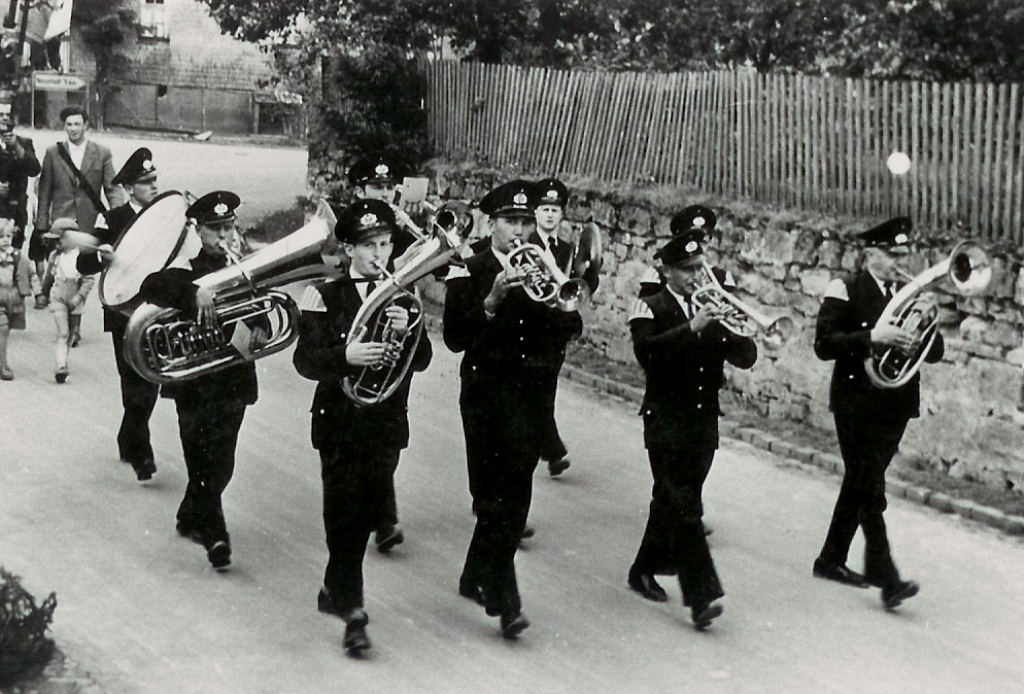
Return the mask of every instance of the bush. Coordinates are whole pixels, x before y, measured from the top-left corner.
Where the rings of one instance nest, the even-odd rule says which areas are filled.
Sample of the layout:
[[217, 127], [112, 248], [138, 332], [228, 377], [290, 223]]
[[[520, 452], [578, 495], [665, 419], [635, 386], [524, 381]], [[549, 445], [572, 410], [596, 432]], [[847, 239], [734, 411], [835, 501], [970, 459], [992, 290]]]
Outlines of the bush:
[[19, 578], [0, 567], [0, 686], [6, 686], [23, 677], [33, 674], [44, 667], [52, 655], [55, 647], [54, 642], [46, 635], [57, 603], [55, 593], [51, 594], [38, 606], [34, 597], [21, 586]]

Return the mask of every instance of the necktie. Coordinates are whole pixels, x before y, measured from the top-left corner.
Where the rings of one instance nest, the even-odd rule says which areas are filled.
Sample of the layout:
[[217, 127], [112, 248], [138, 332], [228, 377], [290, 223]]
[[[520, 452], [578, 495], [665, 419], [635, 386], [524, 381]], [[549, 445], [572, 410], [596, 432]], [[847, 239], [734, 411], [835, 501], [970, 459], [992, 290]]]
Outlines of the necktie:
[[364, 301], [372, 294], [376, 287], [376, 283], [374, 280], [370, 280], [366, 285], [366, 289], [364, 297]]

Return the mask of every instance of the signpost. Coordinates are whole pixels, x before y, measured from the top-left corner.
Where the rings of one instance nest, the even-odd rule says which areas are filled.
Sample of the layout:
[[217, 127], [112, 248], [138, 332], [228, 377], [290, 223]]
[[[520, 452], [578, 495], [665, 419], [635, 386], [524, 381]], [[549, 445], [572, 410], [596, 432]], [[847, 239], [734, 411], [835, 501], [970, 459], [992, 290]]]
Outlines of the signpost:
[[31, 82], [31, 126], [35, 128], [35, 95], [37, 91], [48, 91], [71, 92], [87, 90], [88, 83], [86, 79], [78, 75], [73, 74], [42, 71], [33, 71]]

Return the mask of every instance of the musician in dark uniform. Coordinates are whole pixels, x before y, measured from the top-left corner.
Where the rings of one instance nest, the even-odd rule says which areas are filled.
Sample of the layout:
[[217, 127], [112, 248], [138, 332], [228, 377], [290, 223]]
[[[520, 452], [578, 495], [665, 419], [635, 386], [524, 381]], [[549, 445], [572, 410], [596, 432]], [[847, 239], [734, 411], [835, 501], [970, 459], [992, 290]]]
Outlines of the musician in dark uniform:
[[[233, 475], [237, 440], [247, 406], [257, 402], [258, 386], [255, 365], [250, 360], [186, 381], [163, 385], [161, 395], [175, 400], [182, 448], [188, 473], [188, 484], [177, 514], [177, 533], [202, 544], [213, 569], [224, 570], [231, 564], [231, 547], [222, 506], [222, 495]], [[215, 191], [198, 199], [186, 211], [187, 218], [195, 223], [202, 247], [188, 269], [172, 267], [150, 275], [142, 284], [140, 296], [144, 301], [181, 310], [187, 317], [196, 317], [200, 325], [209, 328], [217, 325], [214, 291], [193, 283], [197, 279], [227, 267], [229, 260], [226, 249], [235, 235], [235, 210], [240, 203], [238, 195], [227, 191]], [[233, 342], [243, 340], [248, 331], [248, 352], [252, 353], [267, 343], [269, 326], [265, 319], [252, 319], [225, 337]]]
[[[814, 348], [818, 358], [835, 361], [830, 390], [830, 403], [845, 468], [843, 480], [824, 544], [813, 566], [814, 576], [858, 587], [879, 586], [884, 606], [891, 609], [918, 593], [919, 587], [915, 582], [902, 580], [891, 556], [883, 514], [886, 508], [885, 472], [896, 451], [909, 420], [919, 416], [919, 373], [903, 386], [890, 389], [877, 388], [868, 378], [864, 362], [877, 349], [894, 348], [907, 354], [912, 352], [916, 336], [897, 326], [876, 324], [890, 298], [903, 282], [900, 271], [907, 253], [912, 224], [908, 218], [895, 218], [858, 235], [866, 247], [864, 267], [851, 277], [833, 280], [828, 287], [817, 320]], [[848, 550], [859, 525], [865, 537], [864, 575], [859, 574], [846, 567]], [[933, 364], [942, 358], [945, 344], [939, 334], [924, 360]]]
[[394, 267], [394, 260], [400, 257], [416, 240], [416, 236], [409, 230], [400, 217], [408, 218], [408, 214], [402, 211], [401, 200], [396, 204], [402, 182], [411, 172], [407, 166], [385, 155], [375, 155], [361, 158], [352, 165], [348, 172], [348, 178], [357, 197], [361, 199], [372, 199], [386, 202], [396, 210], [396, 221], [397, 227], [393, 241], [394, 250], [390, 267]]
[[[391, 255], [396, 222], [389, 205], [377, 200], [362, 200], [349, 207], [339, 218], [335, 232], [351, 261], [349, 277], [307, 288], [303, 301], [298, 343], [293, 362], [300, 375], [318, 382], [312, 408], [312, 444], [321, 457], [324, 492], [323, 514], [329, 558], [318, 600], [319, 611], [339, 616], [347, 622], [343, 646], [353, 655], [371, 646], [365, 632], [362, 564], [368, 538], [394, 511], [393, 477], [402, 451], [409, 443], [407, 404], [412, 373], [426, 368], [432, 355], [429, 339], [424, 333], [411, 356], [412, 342], [405, 341], [399, 364], [411, 359], [410, 368], [395, 393], [380, 403], [360, 406], [346, 395], [341, 384], [346, 377], [357, 378], [362, 371], [380, 361], [386, 348], [381, 342], [359, 341], [345, 346], [357, 311], [383, 278], [381, 270]], [[409, 309], [395, 303], [383, 311], [399, 335], [406, 336], [410, 318]]]
[[[536, 182], [538, 199], [536, 213], [537, 228], [527, 241], [549, 252], [559, 268], [569, 275], [569, 266], [574, 256], [572, 243], [559, 238], [558, 231], [564, 217], [564, 211], [570, 192], [560, 180], [549, 178]], [[545, 461], [552, 477], [560, 475], [572, 465], [566, 448], [560, 436], [555, 418], [555, 401], [559, 374], [565, 356], [563, 351], [562, 357], [552, 364], [545, 395], [549, 407], [545, 431], [541, 434], [541, 460]]]
[[[678, 574], [684, 605], [689, 606], [695, 627], [704, 628], [723, 612], [717, 600], [724, 595], [702, 527], [702, 487], [718, 447], [719, 391], [724, 382], [724, 363], [747, 370], [756, 362], [757, 350], [753, 340], [736, 336], [721, 324], [725, 310], [711, 303], [699, 309], [690, 301], [693, 293], [702, 283], [703, 231], [691, 228], [672, 239], [655, 254], [667, 285], [655, 295], [637, 299], [629, 321], [635, 354], [646, 375], [646, 389], [641, 411], [644, 421], [644, 437], [654, 482], [648, 522], [641, 545], [628, 574], [628, 585], [647, 599], [662, 602], [668, 599], [653, 574], [666, 566]], [[726, 273], [713, 269], [721, 285]]]
[[[670, 223], [670, 233], [674, 236], [696, 229], [705, 233], [705, 242], [708, 236], [715, 228], [717, 220], [715, 213], [708, 207], [701, 205], [692, 205], [685, 208], [673, 217]], [[658, 267], [650, 266], [640, 280], [639, 298], [651, 296], [661, 291], [665, 285], [665, 281]]]
[[[124, 339], [129, 317], [117, 310], [103, 308], [103, 330], [111, 334], [121, 390], [121, 396], [124, 413], [117, 436], [118, 448], [121, 460], [131, 464], [139, 481], [145, 482], [151, 479], [157, 470], [150, 440], [149, 422], [158, 397], [159, 387], [141, 377], [127, 362], [124, 356]], [[77, 263], [78, 272], [85, 275], [101, 272], [113, 261], [115, 243], [136, 218], [141, 210], [158, 195], [157, 172], [150, 149], [140, 147], [129, 158], [113, 180], [113, 184], [123, 186], [129, 194], [127, 202], [98, 216], [93, 233], [99, 246], [97, 251], [80, 253]]]
[[476, 513], [476, 525], [459, 584], [459, 593], [480, 603], [490, 616], [498, 616], [504, 637], [513, 638], [530, 625], [522, 612], [513, 559], [528, 516], [532, 492], [532, 477], [540, 455], [540, 437], [546, 426], [548, 411], [546, 390], [551, 371], [562, 358], [567, 341], [582, 329], [578, 313], [567, 313], [531, 300], [521, 288], [529, 273], [525, 268], [506, 268], [507, 257], [517, 239], [525, 242], [535, 230], [536, 186], [526, 181], [517, 180], [497, 187], [480, 200], [479, 209], [487, 215], [492, 244], [449, 275], [443, 325], [445, 343], [453, 352], [465, 352], [460, 368], [461, 382], [460, 406], [465, 436], [469, 484]]

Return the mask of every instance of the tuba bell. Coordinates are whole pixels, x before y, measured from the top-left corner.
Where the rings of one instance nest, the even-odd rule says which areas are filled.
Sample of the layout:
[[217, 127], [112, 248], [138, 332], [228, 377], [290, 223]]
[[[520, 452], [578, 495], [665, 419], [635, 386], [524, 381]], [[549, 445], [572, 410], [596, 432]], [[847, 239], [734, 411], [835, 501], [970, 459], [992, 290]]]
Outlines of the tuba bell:
[[[392, 274], [383, 267], [377, 266], [385, 280], [366, 299], [355, 316], [346, 341], [346, 347], [356, 341], [382, 343], [385, 347], [384, 357], [377, 363], [363, 368], [355, 375], [344, 377], [342, 384], [344, 393], [358, 405], [365, 406], [383, 402], [397, 391], [409, 370], [424, 328], [422, 300], [414, 284], [422, 278], [457, 260], [462, 253], [473, 224], [468, 206], [454, 201], [443, 205], [435, 211], [431, 224], [432, 236], [419, 243], [414, 256]], [[385, 313], [389, 306], [400, 306], [408, 311], [411, 320], [403, 334], [396, 331]]]
[[708, 305], [725, 310], [725, 317], [718, 321], [724, 328], [738, 336], [751, 338], [759, 333], [763, 333], [763, 345], [770, 350], [779, 349], [789, 341], [795, 332], [795, 323], [791, 318], [784, 316], [773, 319], [736, 297], [721, 286], [710, 265], [703, 263], [701, 285], [691, 296], [691, 301], [698, 310]]
[[983, 292], [991, 281], [992, 273], [991, 261], [985, 250], [976, 242], [967, 240], [956, 244], [948, 258], [914, 277], [908, 276], [909, 282], [892, 296], [875, 325], [891, 324], [915, 335], [914, 347], [908, 352], [894, 347], [876, 348], [865, 361], [866, 374], [876, 387], [890, 389], [901, 387], [910, 381], [919, 370], [936, 338], [938, 327], [938, 312], [933, 300], [923, 294], [948, 279], [958, 294], [965, 296], [974, 296]]
[[[235, 365], [274, 354], [290, 346], [299, 337], [296, 329], [300, 313], [294, 300], [279, 288], [300, 281], [328, 279], [337, 276], [337, 269], [325, 264], [319, 252], [331, 236], [335, 218], [326, 202], [321, 202], [315, 215], [304, 227], [241, 260], [229, 252], [230, 265], [198, 279], [193, 284], [215, 291], [216, 325], [207, 326], [175, 309], [144, 303], [131, 313], [125, 336], [125, 358], [142, 377], [154, 383], [163, 384], [185, 381]], [[263, 348], [245, 356], [231, 344], [237, 324], [264, 318], [270, 325], [270, 336]]]

